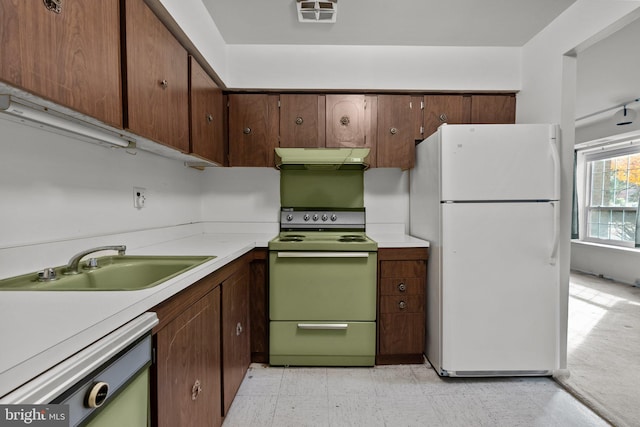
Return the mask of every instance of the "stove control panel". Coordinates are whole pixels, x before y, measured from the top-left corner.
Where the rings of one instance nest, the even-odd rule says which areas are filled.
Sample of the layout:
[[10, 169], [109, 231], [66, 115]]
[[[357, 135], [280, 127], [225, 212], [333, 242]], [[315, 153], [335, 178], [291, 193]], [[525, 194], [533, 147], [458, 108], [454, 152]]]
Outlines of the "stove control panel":
[[365, 228], [365, 214], [364, 210], [327, 211], [307, 210], [296, 210], [288, 208], [283, 208], [281, 212], [281, 228], [311, 228], [315, 227], [322, 228]]

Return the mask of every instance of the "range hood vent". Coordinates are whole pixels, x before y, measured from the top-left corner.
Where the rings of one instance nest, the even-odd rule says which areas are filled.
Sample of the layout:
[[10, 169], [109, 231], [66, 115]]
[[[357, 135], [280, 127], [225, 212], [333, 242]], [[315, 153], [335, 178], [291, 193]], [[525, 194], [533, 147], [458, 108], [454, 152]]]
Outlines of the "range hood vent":
[[276, 168], [281, 169], [335, 170], [366, 170], [369, 166], [368, 157], [370, 150], [367, 148], [275, 148], [276, 160]]

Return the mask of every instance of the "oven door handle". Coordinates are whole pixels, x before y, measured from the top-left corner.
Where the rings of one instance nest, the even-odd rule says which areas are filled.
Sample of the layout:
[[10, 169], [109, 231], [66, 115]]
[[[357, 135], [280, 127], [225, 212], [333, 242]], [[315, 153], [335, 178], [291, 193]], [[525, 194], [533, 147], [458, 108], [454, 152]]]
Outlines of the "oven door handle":
[[347, 323], [298, 323], [297, 326], [299, 329], [312, 330], [345, 330], [349, 327]]
[[369, 256], [369, 252], [322, 252], [300, 251], [293, 251], [291, 252], [277, 252], [277, 256], [280, 258], [366, 258]]

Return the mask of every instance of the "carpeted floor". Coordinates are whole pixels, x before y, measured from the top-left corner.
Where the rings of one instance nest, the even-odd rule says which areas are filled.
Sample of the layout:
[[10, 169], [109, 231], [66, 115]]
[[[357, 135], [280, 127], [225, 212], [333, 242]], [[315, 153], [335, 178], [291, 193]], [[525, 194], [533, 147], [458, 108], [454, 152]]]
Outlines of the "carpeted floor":
[[570, 373], [569, 378], [559, 380], [567, 389], [613, 425], [619, 427], [636, 426], [640, 425], [640, 288], [618, 283], [579, 273], [571, 273], [568, 336], [568, 366]]

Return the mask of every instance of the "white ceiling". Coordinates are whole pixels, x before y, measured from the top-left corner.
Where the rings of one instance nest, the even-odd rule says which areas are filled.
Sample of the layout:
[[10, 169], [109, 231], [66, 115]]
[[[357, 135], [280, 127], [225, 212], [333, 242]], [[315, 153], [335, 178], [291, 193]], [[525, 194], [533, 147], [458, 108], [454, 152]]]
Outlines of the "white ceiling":
[[[202, 0], [227, 44], [341, 45], [430, 46], [522, 46], [577, 0], [338, 0], [338, 15], [336, 24], [298, 23], [295, 0]], [[636, 78], [640, 63], [640, 56], [634, 54], [640, 35], [640, 19], [584, 51], [578, 54], [578, 81], [576, 105], [576, 117], [581, 117], [640, 97], [640, 79]]]
[[337, 22], [333, 24], [298, 23], [295, 0], [202, 0], [227, 44], [291, 44], [314, 45], [463, 46], [522, 46], [572, 4], [577, 0], [338, 0]]
[[[577, 84], [576, 117], [579, 118], [640, 98], [640, 79], [638, 75], [640, 68], [640, 57], [637, 53], [637, 47], [640, 40], [640, 18], [578, 54], [577, 61]], [[640, 104], [632, 103], [631, 107], [640, 111]], [[608, 116], [613, 116], [613, 111], [604, 114]]]

